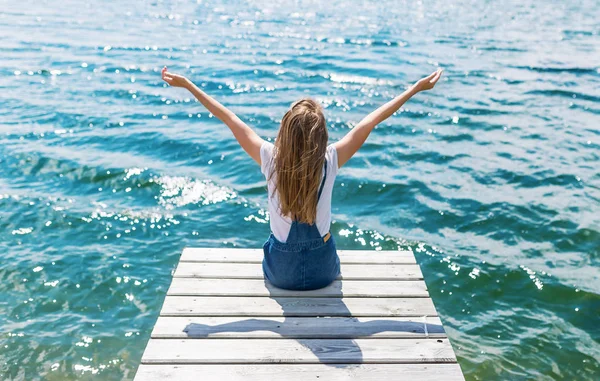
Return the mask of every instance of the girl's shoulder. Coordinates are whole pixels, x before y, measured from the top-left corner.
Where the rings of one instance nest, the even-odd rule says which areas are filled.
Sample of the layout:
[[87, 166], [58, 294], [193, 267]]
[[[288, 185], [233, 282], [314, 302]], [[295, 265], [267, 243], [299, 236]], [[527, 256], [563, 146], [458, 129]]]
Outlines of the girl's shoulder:
[[264, 175], [269, 173], [272, 165], [272, 161], [274, 146], [272, 142], [264, 141], [261, 146], [260, 150], [261, 164], [261, 171]]
[[338, 162], [337, 151], [334, 145], [332, 144], [331, 144], [327, 146], [326, 153], [326, 159], [328, 163], [328, 171], [332, 174], [337, 173], [338, 167]]
[[263, 150], [264, 151], [272, 153], [274, 146], [274, 144], [268, 141], [264, 140], [261, 146], [261, 154]]
[[334, 144], [329, 144], [327, 147], [326, 151], [326, 155], [336, 155], [337, 157], [337, 151]]

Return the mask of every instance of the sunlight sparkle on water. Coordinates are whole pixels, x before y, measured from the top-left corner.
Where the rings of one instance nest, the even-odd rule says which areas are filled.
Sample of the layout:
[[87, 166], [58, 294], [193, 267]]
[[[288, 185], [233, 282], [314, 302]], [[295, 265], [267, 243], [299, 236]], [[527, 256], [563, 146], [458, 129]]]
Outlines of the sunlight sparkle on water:
[[190, 204], [200, 204], [205, 205], [225, 201], [237, 197], [236, 193], [226, 187], [217, 185], [207, 180], [203, 181], [195, 180], [184, 177], [161, 176], [154, 179], [154, 181], [162, 186], [159, 198], [159, 204], [163, 206], [167, 209], [171, 209]]

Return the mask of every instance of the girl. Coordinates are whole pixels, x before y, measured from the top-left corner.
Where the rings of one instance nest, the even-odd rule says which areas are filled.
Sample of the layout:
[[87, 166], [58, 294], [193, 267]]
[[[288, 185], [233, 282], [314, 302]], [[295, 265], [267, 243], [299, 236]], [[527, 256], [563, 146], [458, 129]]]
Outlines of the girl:
[[330, 284], [340, 274], [340, 265], [334, 239], [330, 234], [332, 189], [337, 172], [360, 148], [376, 125], [388, 118], [416, 93], [433, 88], [441, 76], [441, 69], [418, 81], [403, 93], [371, 113], [336, 143], [327, 146], [328, 134], [325, 118], [319, 104], [311, 99], [302, 99], [294, 103], [284, 116], [274, 145], [265, 141], [232, 112], [200, 89], [185, 77], [167, 71], [166, 66], [162, 71], [162, 77], [170, 86], [186, 88], [216, 117], [228, 126], [243, 149], [259, 164], [268, 184], [268, 205], [271, 233], [263, 247], [264, 257], [262, 266], [265, 278], [276, 287], [294, 290], [308, 290], [321, 288]]

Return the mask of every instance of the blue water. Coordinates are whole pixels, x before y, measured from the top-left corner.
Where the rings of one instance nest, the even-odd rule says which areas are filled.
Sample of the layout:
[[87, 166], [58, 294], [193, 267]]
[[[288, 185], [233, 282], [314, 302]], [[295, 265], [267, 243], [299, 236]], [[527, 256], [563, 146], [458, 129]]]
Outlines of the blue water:
[[324, 104], [332, 141], [340, 138], [367, 113], [401, 92], [410, 83], [442, 66], [446, 74], [434, 91], [414, 97], [398, 114], [379, 126], [356, 157], [341, 170], [334, 190], [332, 231], [341, 249], [409, 249], [415, 253], [467, 380], [594, 380], [600, 373], [600, 11], [598, 1], [331, 1], [327, 2], [211, 1], [97, 2], [3, 1], [0, 21], [0, 378], [9, 380], [132, 379], [183, 246], [260, 247], [269, 232], [264, 180], [257, 165], [243, 153], [229, 131], [183, 91], [166, 87], [159, 78], [162, 65], [186, 75], [241, 116], [265, 138], [274, 139], [281, 116], [293, 101], [308, 94]]

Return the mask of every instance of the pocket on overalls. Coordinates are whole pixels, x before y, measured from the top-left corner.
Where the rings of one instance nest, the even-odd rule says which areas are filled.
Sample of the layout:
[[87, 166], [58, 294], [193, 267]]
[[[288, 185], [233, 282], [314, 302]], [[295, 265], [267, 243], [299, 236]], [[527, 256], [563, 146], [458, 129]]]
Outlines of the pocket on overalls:
[[263, 262], [263, 270], [267, 279], [276, 287], [286, 289], [297, 290], [303, 288], [303, 276], [304, 272], [303, 263], [303, 256], [301, 251], [296, 250], [297, 248], [292, 246], [288, 247], [284, 244], [279, 244], [275, 241], [271, 240], [265, 252], [265, 258]]
[[325, 287], [335, 280], [339, 273], [339, 261], [337, 257], [335, 244], [331, 237], [328, 241], [321, 245], [308, 251], [306, 261], [307, 267], [306, 271], [307, 285], [308, 289], [313, 289]]

